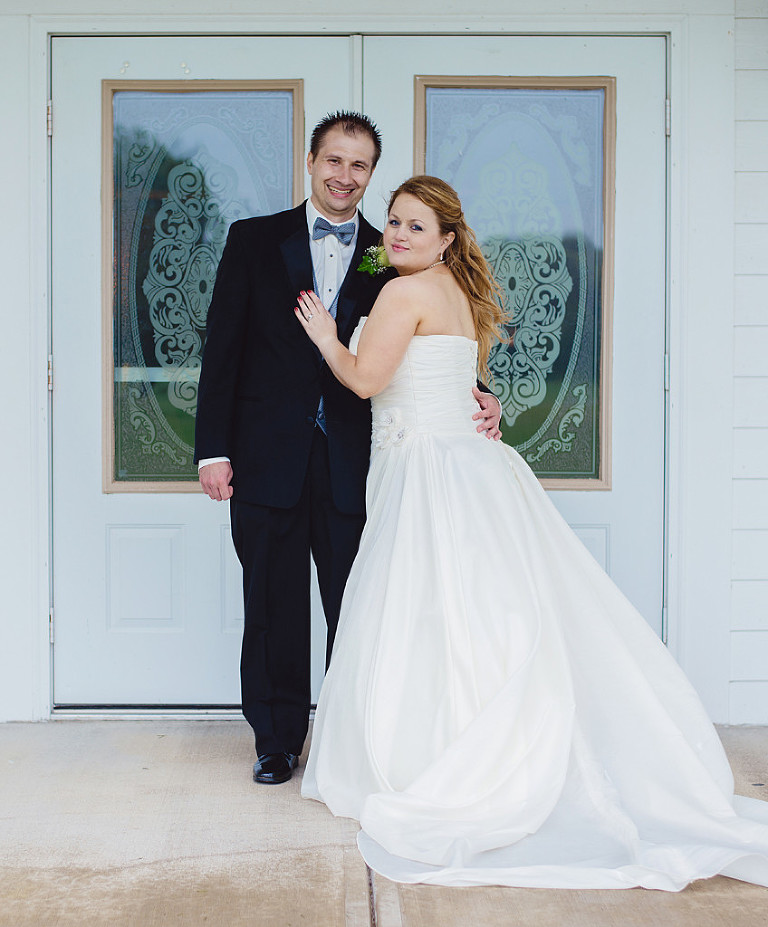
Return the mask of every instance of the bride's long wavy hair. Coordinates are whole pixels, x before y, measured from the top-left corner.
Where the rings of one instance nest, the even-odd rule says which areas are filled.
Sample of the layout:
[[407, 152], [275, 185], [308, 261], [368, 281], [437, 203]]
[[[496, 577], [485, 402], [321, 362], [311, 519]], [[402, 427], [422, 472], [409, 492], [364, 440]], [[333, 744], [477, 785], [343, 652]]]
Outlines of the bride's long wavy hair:
[[439, 178], [428, 175], [417, 175], [405, 181], [391, 195], [388, 211], [392, 210], [396, 198], [401, 194], [410, 194], [430, 208], [436, 215], [442, 235], [452, 231], [456, 238], [444, 251], [444, 261], [469, 301], [474, 322], [478, 346], [478, 364], [481, 377], [486, 380], [491, 379], [488, 365], [489, 355], [495, 343], [506, 343], [509, 339], [504, 327], [508, 319], [503, 292], [496, 282], [471, 228], [467, 225], [458, 195], [451, 186]]

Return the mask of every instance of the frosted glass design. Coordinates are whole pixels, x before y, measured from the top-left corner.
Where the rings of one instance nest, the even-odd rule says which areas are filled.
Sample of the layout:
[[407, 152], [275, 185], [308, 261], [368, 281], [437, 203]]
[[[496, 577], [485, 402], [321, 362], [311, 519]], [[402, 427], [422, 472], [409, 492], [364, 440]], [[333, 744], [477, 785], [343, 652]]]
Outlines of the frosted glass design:
[[230, 223], [240, 218], [277, 212], [293, 204], [293, 93], [289, 90], [234, 90], [183, 92], [124, 90], [113, 94], [114, 244], [114, 480], [119, 481], [173, 481], [198, 479], [193, 461], [194, 419], [207, 313], [218, 265]]
[[512, 311], [513, 344], [497, 347], [490, 360], [494, 390], [502, 401], [504, 439], [522, 454], [540, 478], [598, 479], [600, 475], [600, 403], [603, 392], [600, 365], [602, 321], [604, 124], [605, 91], [601, 89], [493, 88], [426, 87], [426, 172], [443, 178], [458, 190], [469, 222], [507, 297]]

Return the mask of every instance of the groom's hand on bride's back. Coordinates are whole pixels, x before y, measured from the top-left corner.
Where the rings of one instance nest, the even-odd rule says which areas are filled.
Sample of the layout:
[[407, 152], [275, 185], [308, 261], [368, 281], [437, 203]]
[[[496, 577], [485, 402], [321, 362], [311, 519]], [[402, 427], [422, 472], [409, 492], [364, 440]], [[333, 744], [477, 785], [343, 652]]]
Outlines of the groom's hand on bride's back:
[[225, 501], [231, 498], [233, 491], [231, 484], [233, 473], [231, 465], [227, 460], [206, 465], [199, 469], [199, 478], [202, 489], [211, 499], [218, 501]]
[[497, 441], [501, 439], [502, 434], [500, 429], [501, 411], [501, 405], [499, 400], [494, 394], [481, 391], [478, 387], [473, 387], [473, 394], [480, 408], [473, 416], [473, 420], [479, 421], [477, 432], [485, 432], [486, 437]]

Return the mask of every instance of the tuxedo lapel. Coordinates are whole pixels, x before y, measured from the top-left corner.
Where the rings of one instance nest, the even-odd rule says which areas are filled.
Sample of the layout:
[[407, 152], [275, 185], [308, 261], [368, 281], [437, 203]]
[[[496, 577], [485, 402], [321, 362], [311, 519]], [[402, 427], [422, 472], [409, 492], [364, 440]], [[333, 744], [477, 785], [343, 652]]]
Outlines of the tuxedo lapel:
[[[286, 269], [290, 284], [289, 298], [295, 306], [300, 292], [314, 289], [315, 285], [306, 216], [306, 201], [290, 213], [291, 224], [286, 236], [280, 244], [279, 249]], [[319, 349], [307, 339], [305, 340], [316, 360], [322, 363], [322, 356]]]
[[288, 275], [291, 284], [293, 297], [297, 298], [300, 291], [313, 289], [314, 285], [312, 263], [306, 219], [306, 206], [303, 204], [292, 212], [296, 219], [293, 229], [280, 244], [280, 250]]
[[360, 223], [355, 250], [347, 272], [341, 286], [337, 303], [337, 328], [340, 340], [344, 341], [351, 322], [357, 322], [355, 314], [362, 284], [367, 275], [357, 270], [366, 249], [377, 242], [380, 236], [378, 232], [360, 215]]

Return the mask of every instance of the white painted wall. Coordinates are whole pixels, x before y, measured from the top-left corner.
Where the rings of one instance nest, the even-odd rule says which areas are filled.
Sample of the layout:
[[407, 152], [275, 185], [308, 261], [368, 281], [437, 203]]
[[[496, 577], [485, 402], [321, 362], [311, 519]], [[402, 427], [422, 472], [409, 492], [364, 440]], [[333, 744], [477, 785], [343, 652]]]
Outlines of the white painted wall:
[[0, 234], [0, 398], [0, 634], [0, 719], [37, 718], [47, 714], [49, 665], [45, 631], [48, 606], [47, 518], [46, 379], [46, 320], [44, 303], [34, 306], [32, 287], [34, 273], [45, 275], [46, 255], [32, 244], [32, 209], [33, 189], [45, 190], [45, 176], [33, 179], [30, 162], [30, 137], [33, 130], [30, 100], [29, 17], [3, 16], [0, 20], [0, 118], [3, 139], [0, 149], [0, 174], [2, 181], [2, 230]]
[[[0, 720], [42, 718], [48, 716], [48, 494], [46, 361], [47, 349], [47, 193], [44, 109], [47, 92], [47, 32], [295, 32], [508, 31], [668, 32], [672, 37], [671, 89], [672, 97], [670, 355], [671, 359], [669, 605], [670, 646], [702, 695], [714, 720], [768, 720], [768, 701], [752, 683], [732, 682], [728, 642], [734, 640], [734, 667], [751, 674], [758, 635], [768, 631], [764, 593], [746, 583], [768, 581], [768, 513], [765, 508], [764, 473], [734, 472], [755, 450], [746, 431], [768, 429], [765, 407], [768, 383], [768, 317], [749, 318], [744, 300], [734, 329], [733, 257], [736, 240], [737, 287], [745, 287], [744, 262], [768, 276], [768, 204], [751, 193], [739, 193], [740, 209], [752, 210], [733, 227], [734, 0], [538, 0], [534, 13], [528, 0], [477, 0], [469, 10], [466, 0], [422, 0], [415, 14], [412, 1], [326, 0], [287, 0], [280, 15], [267, 0], [232, 0], [213, 14], [207, 0], [0, 0], [0, 111], [4, 220], [0, 234], [0, 306], [1, 484], [3, 497], [0, 525]], [[765, 55], [765, 39], [744, 39], [746, 16], [766, 17], [764, 0], [739, 0], [739, 158], [757, 157], [768, 119], [767, 74], [743, 63]], [[768, 167], [745, 167], [742, 160], [736, 183], [765, 191], [760, 178], [745, 178]], [[733, 376], [733, 339], [738, 360], [751, 362], [751, 377]], [[732, 575], [739, 578], [733, 594], [734, 626], [730, 621]], [[758, 597], [744, 605], [745, 591]], [[756, 629], [742, 625], [762, 620]]]
[[733, 454], [733, 566], [732, 573], [730, 718], [735, 722], [766, 722], [768, 718], [768, 1], [740, 0], [736, 5], [735, 42], [735, 150], [734, 403]]

